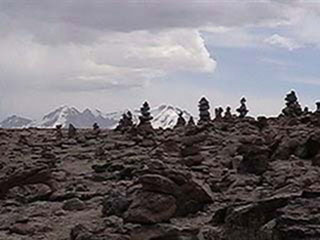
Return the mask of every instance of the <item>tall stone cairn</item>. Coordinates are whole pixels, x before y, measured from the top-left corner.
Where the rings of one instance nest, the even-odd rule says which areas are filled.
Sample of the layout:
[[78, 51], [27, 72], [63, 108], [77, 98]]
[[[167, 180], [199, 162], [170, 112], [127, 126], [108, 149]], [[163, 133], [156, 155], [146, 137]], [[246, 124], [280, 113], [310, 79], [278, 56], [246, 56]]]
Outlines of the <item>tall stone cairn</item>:
[[247, 114], [249, 111], [246, 106], [246, 100], [244, 96], [240, 101], [240, 107], [237, 109], [235, 110], [239, 113], [239, 117], [241, 118], [244, 118]]
[[144, 102], [143, 106], [140, 109], [141, 116], [139, 116], [140, 124], [140, 125], [145, 124], [150, 124], [150, 121], [154, 118], [151, 115], [150, 111], [150, 107], [148, 103], [149, 102]]
[[296, 95], [295, 91], [292, 91], [286, 95], [285, 99], [286, 103], [286, 107], [282, 110], [283, 115], [289, 117], [294, 117], [301, 116], [303, 112], [301, 107], [298, 101], [298, 99]]
[[140, 109], [140, 111], [141, 115], [139, 117], [140, 122], [138, 126], [138, 129], [139, 133], [145, 136], [151, 133], [152, 135], [153, 131], [153, 128], [151, 124], [151, 120], [154, 118], [151, 115], [150, 111], [150, 107], [148, 103], [149, 102], [144, 102], [143, 106]]
[[202, 97], [199, 102], [198, 106], [199, 110], [199, 115], [200, 119], [199, 120], [199, 124], [209, 122], [211, 118], [210, 115], [210, 106], [208, 100], [204, 97]]

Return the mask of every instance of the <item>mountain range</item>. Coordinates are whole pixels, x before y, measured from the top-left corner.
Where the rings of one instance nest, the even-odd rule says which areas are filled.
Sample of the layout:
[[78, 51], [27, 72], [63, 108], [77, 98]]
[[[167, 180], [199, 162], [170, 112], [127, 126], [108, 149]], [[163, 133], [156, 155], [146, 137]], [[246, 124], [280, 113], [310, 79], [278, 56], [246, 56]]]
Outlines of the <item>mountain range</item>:
[[[111, 129], [116, 127], [123, 114], [130, 109], [109, 113], [104, 113], [97, 109], [93, 110], [89, 109], [88, 108], [81, 112], [77, 108], [64, 105], [43, 116], [40, 120], [34, 120], [14, 115], [9, 117], [1, 122], [0, 123], [0, 128], [26, 128], [30, 127], [45, 128], [52, 128], [61, 124], [65, 129], [70, 124], [72, 124], [78, 128], [91, 128], [94, 123], [98, 123], [101, 128], [107, 128]], [[190, 119], [191, 114], [185, 110], [169, 105], [163, 104], [150, 110], [151, 114], [153, 117], [152, 124], [154, 128], [171, 128], [176, 124], [179, 112], [183, 112], [183, 115], [186, 120]], [[140, 110], [136, 109], [132, 111], [133, 117], [133, 122], [137, 124], [139, 120]]]

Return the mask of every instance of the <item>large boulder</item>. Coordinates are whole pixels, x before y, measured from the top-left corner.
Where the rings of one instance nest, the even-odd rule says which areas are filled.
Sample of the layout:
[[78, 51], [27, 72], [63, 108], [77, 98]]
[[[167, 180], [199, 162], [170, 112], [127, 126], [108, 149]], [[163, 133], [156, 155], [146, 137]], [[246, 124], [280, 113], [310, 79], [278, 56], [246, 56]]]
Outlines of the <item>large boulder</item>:
[[175, 213], [177, 208], [176, 204], [176, 200], [173, 196], [169, 195], [151, 192], [139, 192], [136, 196], [125, 215], [125, 221], [134, 223], [151, 224], [168, 221], [172, 217], [173, 217]]

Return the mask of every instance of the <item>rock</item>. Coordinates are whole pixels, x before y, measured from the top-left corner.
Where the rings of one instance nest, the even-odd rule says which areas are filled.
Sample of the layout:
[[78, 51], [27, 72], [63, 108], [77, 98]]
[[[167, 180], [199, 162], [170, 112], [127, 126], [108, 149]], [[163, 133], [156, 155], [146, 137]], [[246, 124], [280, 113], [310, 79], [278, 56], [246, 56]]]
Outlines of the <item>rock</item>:
[[215, 111], [215, 120], [218, 121], [222, 119], [223, 109], [222, 107], [218, 107], [220, 108], [216, 108]]
[[185, 157], [182, 162], [187, 166], [190, 167], [202, 165], [200, 164], [203, 162], [204, 158], [202, 155], [198, 154], [199, 155], [189, 156]]
[[183, 112], [180, 112], [178, 115], [178, 117], [176, 125], [175, 124], [174, 128], [178, 128], [183, 127], [186, 125], [186, 121], [183, 117]]
[[69, 124], [68, 131], [68, 138], [75, 138], [77, 134], [77, 130], [74, 126], [73, 124]]
[[20, 235], [30, 235], [34, 234], [35, 230], [33, 227], [28, 224], [21, 223], [17, 223], [15, 224], [11, 227], [10, 228], [10, 232], [13, 233]]
[[173, 217], [175, 213], [177, 208], [175, 199], [173, 196], [167, 195], [151, 192], [139, 192], [135, 197], [133, 201], [125, 215], [125, 220], [126, 222], [146, 224], [152, 224], [162, 222], [166, 222]]
[[[131, 240], [154, 240], [152, 239], [163, 240], [201, 240], [204, 238], [198, 236], [200, 230], [198, 228], [186, 227], [185, 228], [173, 226], [168, 224], [156, 224], [158, 225], [148, 226], [143, 226], [139, 228], [134, 230], [131, 235]], [[207, 240], [209, 239], [204, 239]]]
[[85, 203], [79, 199], [77, 198], [71, 198], [73, 199], [66, 200], [63, 205], [62, 209], [68, 211], [80, 211], [85, 209], [86, 207]]
[[123, 214], [128, 208], [131, 202], [128, 199], [125, 195], [115, 191], [113, 192], [112, 192], [106, 197], [104, 199], [102, 203], [102, 212], [103, 216], [110, 216], [114, 215], [120, 217], [123, 215]]
[[268, 147], [264, 145], [254, 144], [256, 145], [250, 144], [242, 144], [238, 149], [237, 153], [243, 157], [238, 167], [238, 171], [241, 173], [251, 173], [259, 175], [263, 174], [267, 169], [268, 168], [268, 164], [270, 153], [270, 151]]
[[123, 114], [122, 117], [119, 122], [117, 128], [116, 126], [116, 131], [120, 131], [124, 132], [130, 130], [133, 126], [134, 125], [133, 122], [133, 117], [131, 112], [129, 110], [128, 112]]
[[239, 108], [235, 110], [239, 113], [239, 117], [241, 118], [244, 118], [247, 114], [249, 111], [246, 106], [246, 99], [243, 97], [240, 101], [241, 104]]
[[217, 225], [224, 225], [225, 232], [224, 235], [228, 240], [234, 239], [253, 240], [259, 239], [263, 240], [274, 239], [278, 240], [282, 240], [281, 235], [278, 235], [277, 232], [272, 232], [271, 235], [274, 238], [267, 238], [270, 236], [270, 232], [266, 231], [266, 230], [271, 223], [270, 222], [279, 217], [279, 210], [287, 205], [289, 201], [290, 197], [282, 197], [281, 196], [243, 205], [235, 206], [231, 206], [219, 209], [215, 214], [212, 219], [212, 224]]
[[282, 110], [282, 113], [287, 117], [294, 117], [301, 116], [302, 114], [302, 110], [295, 92], [293, 91], [292, 91], [286, 95], [285, 99], [286, 103], [286, 107]]
[[140, 108], [141, 116], [139, 116], [140, 124], [138, 125], [149, 125], [151, 120], [153, 119], [153, 118], [150, 113], [150, 109], [149, 104], [148, 102], [144, 102], [143, 106]]
[[204, 97], [203, 96], [200, 100], [198, 105], [199, 109], [199, 115], [200, 119], [199, 120], [199, 124], [205, 123], [210, 121], [211, 120], [210, 113], [210, 106], [208, 100]]
[[92, 235], [87, 228], [80, 224], [79, 224], [72, 228], [72, 229], [70, 233], [70, 240], [95, 240]]
[[146, 191], [157, 192], [167, 194], [177, 195], [180, 193], [179, 188], [180, 187], [171, 180], [163, 176], [154, 174], [146, 174], [139, 178], [139, 181], [142, 185], [144, 190]]
[[205, 184], [201, 182], [194, 179], [186, 179], [178, 173], [175, 174], [177, 175], [173, 176], [168, 175], [168, 177], [157, 175], [148, 174], [141, 177], [138, 181], [142, 184], [143, 190], [151, 192], [165, 194], [175, 196], [177, 203], [177, 211], [174, 215], [181, 216], [185, 216], [191, 213], [195, 213], [203, 208], [205, 204], [212, 202], [212, 194], [210, 188]]

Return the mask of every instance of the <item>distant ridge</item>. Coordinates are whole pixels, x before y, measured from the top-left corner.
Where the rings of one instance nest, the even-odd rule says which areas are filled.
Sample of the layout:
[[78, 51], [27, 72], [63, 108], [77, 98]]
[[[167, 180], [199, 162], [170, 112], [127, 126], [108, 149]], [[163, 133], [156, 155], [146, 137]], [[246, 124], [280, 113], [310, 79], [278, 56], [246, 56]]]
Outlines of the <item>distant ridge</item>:
[[[115, 128], [121, 118], [122, 114], [128, 111], [128, 109], [116, 112], [108, 113], [103, 113], [99, 109], [92, 110], [87, 108], [82, 112], [76, 108], [64, 105], [57, 108], [44, 116], [39, 120], [33, 120], [16, 116], [14, 115], [0, 122], [0, 128], [26, 128], [30, 127], [47, 128], [54, 128], [58, 125], [62, 125], [65, 129], [71, 123], [79, 128], [91, 128], [94, 123], [98, 123], [101, 128], [108, 128], [110, 129]], [[154, 128], [171, 128], [177, 123], [178, 115], [181, 111], [186, 120], [190, 119], [191, 114], [185, 110], [167, 104], [163, 104], [150, 110], [153, 117], [152, 124]], [[134, 123], [138, 123], [140, 113], [139, 109], [132, 110]]]

